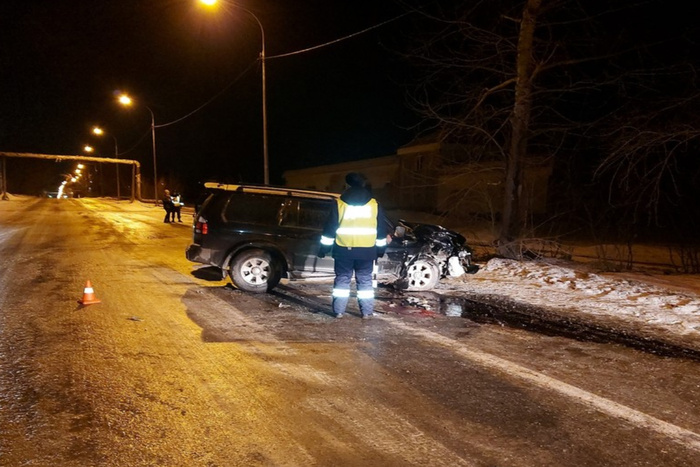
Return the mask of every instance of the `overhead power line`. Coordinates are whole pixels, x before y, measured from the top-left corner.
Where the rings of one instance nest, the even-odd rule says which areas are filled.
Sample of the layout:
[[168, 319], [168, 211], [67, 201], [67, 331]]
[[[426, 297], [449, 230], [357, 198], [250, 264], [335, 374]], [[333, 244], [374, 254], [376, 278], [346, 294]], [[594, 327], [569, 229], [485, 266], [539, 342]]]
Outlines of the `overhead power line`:
[[[362, 30], [331, 41], [311, 47], [283, 54], [266, 57], [265, 60], [282, 58], [309, 52], [335, 44], [363, 34], [397, 20], [411, 13], [407, 12], [398, 16]], [[219, 97], [239, 80], [243, 76], [251, 69], [251, 67], [261, 59], [259, 58], [253, 62], [241, 73], [237, 77], [204, 103], [189, 113], [173, 121], [157, 125], [154, 128], [163, 128], [180, 122], [190, 117], [201, 110]]]

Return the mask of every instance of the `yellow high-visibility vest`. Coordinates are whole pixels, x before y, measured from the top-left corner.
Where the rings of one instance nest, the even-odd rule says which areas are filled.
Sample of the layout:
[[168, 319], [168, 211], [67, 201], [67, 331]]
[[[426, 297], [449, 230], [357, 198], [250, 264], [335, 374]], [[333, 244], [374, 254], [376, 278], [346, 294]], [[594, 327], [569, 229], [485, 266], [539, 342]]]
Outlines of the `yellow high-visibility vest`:
[[371, 199], [369, 202], [362, 206], [350, 205], [339, 199], [338, 200], [339, 227], [336, 231], [335, 241], [339, 246], [348, 247], [374, 247], [377, 235], [377, 225], [378, 205], [375, 199]]

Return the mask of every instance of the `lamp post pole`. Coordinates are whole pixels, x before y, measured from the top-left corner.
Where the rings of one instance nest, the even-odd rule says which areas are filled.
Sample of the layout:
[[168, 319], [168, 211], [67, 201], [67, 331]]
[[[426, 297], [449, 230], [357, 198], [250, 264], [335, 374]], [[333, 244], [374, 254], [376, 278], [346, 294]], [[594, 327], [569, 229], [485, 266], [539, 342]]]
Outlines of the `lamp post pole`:
[[149, 111], [151, 115], [151, 129], [152, 143], [152, 147], [154, 178], [154, 201], [157, 206], [159, 197], [158, 198], [157, 174], [156, 151], [155, 128], [155, 120], [153, 111], [149, 107], [145, 106]]
[[[82, 182], [85, 189], [88, 194], [93, 194], [91, 183], [92, 177], [90, 173], [90, 165], [81, 163], [79, 163], [77, 167], [74, 171], [76, 180], [81, 180], [83, 176], [82, 170], [85, 169], [87, 174], [86, 178]], [[94, 148], [90, 145], [86, 145], [82, 148], [86, 153], [91, 154], [94, 152]], [[102, 196], [102, 185], [100, 182], [100, 196]], [[94, 172], [95, 167], [92, 165]], [[100, 172], [101, 175], [101, 169]]]
[[[117, 200], [121, 199], [120, 198], [120, 181], [119, 168], [119, 164], [116, 164], [116, 180], [117, 196]], [[114, 145], [115, 151], [114, 149], [115, 158], [119, 158], [117, 138], [114, 135], [110, 134], [114, 141]], [[100, 136], [104, 134], [104, 130], [98, 126], [94, 126], [92, 132], [97, 135]]]
[[[268, 147], [267, 115], [266, 88], [266, 67], [265, 44], [265, 33], [262, 24], [257, 16], [252, 11], [238, 5], [233, 6], [251, 15], [258, 25], [261, 33], [261, 51], [260, 55], [262, 79], [262, 109], [263, 131], [263, 155], [264, 177], [264, 184], [269, 186], [269, 170]], [[217, 0], [200, 0], [200, 2], [208, 6], [214, 6], [217, 2]]]
[[266, 70], [265, 47], [265, 35], [263, 27], [257, 16], [248, 10], [243, 8], [241, 8], [250, 14], [255, 20], [259, 26], [261, 33], [261, 51], [260, 55], [262, 80], [262, 108], [263, 130], [263, 149], [264, 171], [264, 184], [269, 186], [269, 170], [268, 147], [267, 118], [266, 87]]
[[[120, 183], [119, 168], [119, 164], [116, 164], [116, 173], [117, 195], [117, 200], [120, 200]], [[117, 141], [116, 136], [112, 135], [115, 145], [115, 158], [118, 159], [119, 157]]]
[[[262, 107], [263, 129], [264, 173], [264, 184], [269, 186], [269, 170], [268, 147], [267, 117], [266, 92], [266, 69], [265, 52], [264, 31], [263, 33], [263, 38], [261, 55], [262, 71]], [[261, 32], [263, 31], [261, 25]]]
[[[157, 175], [156, 148], [155, 129], [155, 119], [154, 114], [150, 107], [144, 106], [149, 112], [151, 116], [151, 128], [152, 144], [152, 148], [154, 179], [154, 202], [157, 207], [158, 202], [159, 198], [158, 196]], [[131, 106], [133, 102], [129, 96], [125, 94], [120, 94], [117, 99], [120, 104], [124, 106]]]

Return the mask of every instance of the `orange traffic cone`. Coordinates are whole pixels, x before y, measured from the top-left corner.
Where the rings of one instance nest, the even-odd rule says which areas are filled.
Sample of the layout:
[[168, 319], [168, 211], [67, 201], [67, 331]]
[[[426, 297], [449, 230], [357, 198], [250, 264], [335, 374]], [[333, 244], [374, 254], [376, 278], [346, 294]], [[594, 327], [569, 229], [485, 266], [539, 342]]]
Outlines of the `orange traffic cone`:
[[80, 304], [87, 305], [101, 303], [101, 300], [96, 298], [90, 280], [87, 280], [84, 290], [83, 297], [82, 299], [78, 301]]

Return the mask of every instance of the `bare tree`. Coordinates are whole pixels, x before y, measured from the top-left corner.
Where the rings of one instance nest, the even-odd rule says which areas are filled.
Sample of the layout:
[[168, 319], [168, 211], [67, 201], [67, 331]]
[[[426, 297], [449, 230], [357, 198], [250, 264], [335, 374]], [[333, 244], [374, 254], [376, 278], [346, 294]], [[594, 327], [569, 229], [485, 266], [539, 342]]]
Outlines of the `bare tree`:
[[533, 82], [535, 71], [534, 37], [538, 15], [542, 4], [542, 0], [527, 0], [522, 16], [517, 46], [515, 89], [512, 113], [510, 117], [511, 134], [508, 155], [506, 163], [504, 205], [502, 215], [501, 230], [499, 238], [499, 253], [509, 257], [515, 257], [519, 249], [514, 249], [513, 242], [519, 236], [521, 223], [519, 204], [522, 187], [522, 160], [526, 157], [528, 149], [529, 128], [532, 106]]
[[[556, 162], [562, 166], [577, 167], [567, 177], [576, 182], [581, 195], [595, 183], [607, 182], [609, 202], [627, 185], [627, 201], [650, 208], [678, 172], [673, 163], [680, 153], [686, 154], [695, 136], [695, 118], [685, 125], [677, 119], [654, 121], [660, 111], [666, 116], [681, 108], [688, 110], [695, 94], [686, 92], [684, 100], [664, 92], [694, 80], [690, 73], [659, 73], [652, 65], [666, 39], [670, 30], [646, 27], [652, 13], [662, 15], [669, 7], [657, 1], [579, 2], [575, 0], [494, 0], [479, 2], [438, 2], [418, 11], [433, 23], [422, 23], [419, 44], [410, 57], [422, 75], [411, 97], [413, 106], [426, 118], [424, 131], [437, 131], [443, 141], [458, 143], [472, 148], [465, 153], [470, 160], [496, 158], [502, 160], [504, 197], [500, 211], [499, 254], [517, 258], [521, 251], [518, 243], [527, 219], [526, 205], [522, 202], [524, 167], [534, 159]], [[636, 182], [651, 181], [642, 191]], [[463, 161], [447, 161], [446, 169]], [[668, 61], [680, 59], [681, 54], [672, 54]], [[654, 89], [654, 99], [649, 99], [650, 89]]]
[[[608, 148], [595, 173], [597, 178], [609, 184], [608, 201], [611, 206], [628, 205], [636, 218], [644, 218], [647, 223], [663, 223], [665, 217], [660, 211], [669, 207], [669, 200], [676, 200], [700, 189], [700, 162], [697, 157], [700, 152], [700, 118], [697, 111], [700, 101], [700, 91], [697, 87], [697, 71], [692, 63], [647, 70], [647, 75], [671, 77], [676, 86], [648, 86], [648, 79], [628, 81], [628, 88], [634, 85], [643, 88], [643, 92], [636, 92], [607, 119], [601, 135]], [[684, 214], [692, 215], [692, 211], [685, 209]], [[682, 82], [687, 85], [678, 87]]]

